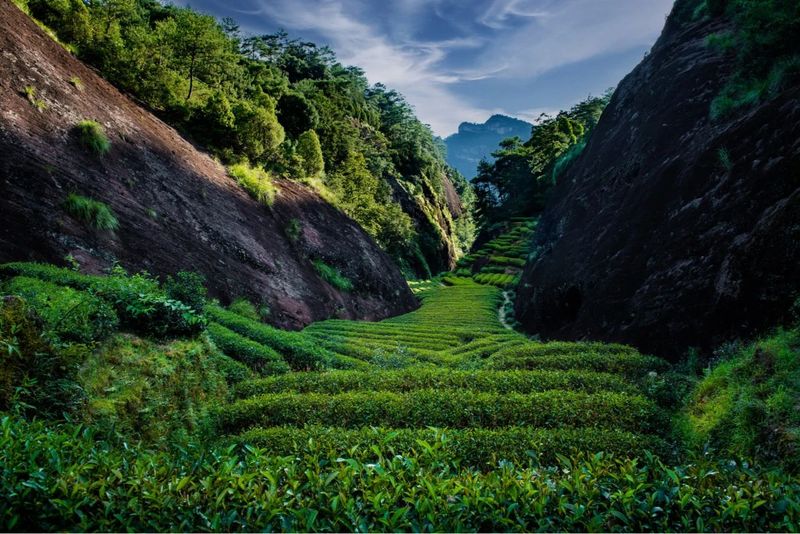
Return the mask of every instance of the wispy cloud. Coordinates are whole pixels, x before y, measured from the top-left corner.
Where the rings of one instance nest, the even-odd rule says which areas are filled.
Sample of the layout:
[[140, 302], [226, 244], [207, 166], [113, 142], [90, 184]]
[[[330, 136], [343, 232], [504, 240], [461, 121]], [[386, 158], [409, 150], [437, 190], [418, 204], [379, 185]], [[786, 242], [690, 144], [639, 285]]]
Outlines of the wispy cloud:
[[352, 4], [330, 0], [315, 3], [311, 0], [262, 1], [261, 11], [280, 24], [294, 30], [312, 30], [327, 38], [342, 62], [362, 67], [371, 83], [380, 82], [401, 92], [414, 107], [422, 120], [430, 125], [435, 132], [442, 134], [455, 130], [460, 120], [479, 120], [486, 115], [487, 110], [469, 103], [447, 89], [448, 85], [489, 74], [476, 71], [459, 72], [447, 69], [441, 64], [451, 50], [479, 47], [483, 41], [476, 37], [465, 37], [432, 41], [411, 41], [391, 42], [385, 35], [377, 32], [375, 26], [357, 19], [357, 14], [348, 9]]
[[504, 29], [509, 20], [516, 18], [546, 18], [550, 12], [542, 7], [543, 1], [509, 0], [494, 0], [479, 20], [483, 24], [494, 29]]

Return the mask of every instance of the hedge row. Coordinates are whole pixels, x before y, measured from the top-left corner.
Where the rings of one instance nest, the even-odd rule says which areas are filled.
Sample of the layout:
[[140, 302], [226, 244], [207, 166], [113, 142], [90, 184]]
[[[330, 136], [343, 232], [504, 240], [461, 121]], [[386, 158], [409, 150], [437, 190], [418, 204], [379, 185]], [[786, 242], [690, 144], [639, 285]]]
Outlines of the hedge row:
[[372, 372], [342, 371], [296, 373], [286, 376], [272, 377], [241, 383], [237, 389], [237, 396], [242, 398], [271, 393], [316, 393], [335, 394], [345, 391], [382, 391], [405, 392], [421, 389], [448, 390], [455, 389], [479, 392], [512, 393], [532, 393], [558, 389], [590, 392], [609, 391], [635, 393], [635, 388], [619, 376], [601, 373], [581, 371], [459, 371], [437, 368], [417, 368], [404, 370]]
[[224, 433], [237, 433], [249, 427], [314, 424], [329, 424], [349, 428], [369, 426], [410, 427], [415, 428], [431, 426], [460, 428], [471, 427], [498, 428], [518, 425], [547, 428], [564, 426], [577, 427], [606, 427], [639, 432], [655, 431], [668, 427], [663, 414], [652, 402], [641, 397], [611, 392], [587, 393], [556, 390], [529, 394], [508, 393], [502, 394], [455, 390], [436, 391], [430, 390], [417, 390], [408, 393], [381, 392], [353, 392], [331, 395], [316, 393], [296, 394], [292, 393], [270, 394], [237, 401], [220, 409], [217, 415], [218, 423]]
[[212, 322], [207, 326], [208, 335], [219, 349], [228, 356], [245, 364], [255, 371], [262, 375], [271, 375], [287, 373], [292, 370], [279, 353], [268, 347], [255, 342], [232, 331], [217, 323]]
[[508, 464], [485, 472], [466, 468], [446, 451], [446, 435], [417, 453], [400, 456], [382, 455], [377, 462], [335, 456], [313, 443], [305, 455], [275, 456], [257, 447], [204, 449], [188, 447], [166, 452], [104, 442], [84, 428], [68, 425], [53, 428], [4, 418], [0, 422], [0, 454], [3, 471], [0, 484], [0, 530], [9, 531], [391, 531], [633, 531], [797, 531], [800, 527], [800, 482], [789, 474], [744, 467], [739, 463], [701, 457], [684, 466], [666, 465], [656, 458], [624, 459], [605, 454], [559, 456], [551, 467], [512, 467]]
[[487, 469], [496, 468], [502, 460], [520, 466], [556, 463], [558, 454], [569, 454], [575, 450], [590, 453], [602, 452], [623, 457], [642, 457], [647, 450], [665, 459], [672, 458], [674, 449], [657, 436], [637, 434], [623, 431], [589, 428], [557, 428], [547, 429], [524, 427], [493, 429], [474, 428], [460, 429], [390, 429], [379, 427], [348, 429], [333, 427], [308, 426], [303, 428], [293, 427], [254, 428], [241, 434], [235, 439], [242, 445], [259, 447], [275, 455], [305, 456], [315, 449], [322, 449], [332, 458], [352, 457], [365, 462], [377, 462], [380, 456], [413, 455], [424, 451], [433, 443], [441, 443], [443, 453], [464, 466]]
[[206, 313], [210, 319], [241, 335], [271, 348], [280, 353], [293, 370], [315, 370], [329, 368], [349, 369], [356, 368], [368, 368], [368, 364], [356, 359], [334, 353], [319, 346], [316, 341], [301, 333], [281, 330], [243, 317], [237, 314], [223, 309], [215, 305], [208, 305], [206, 309]]
[[659, 358], [642, 355], [628, 347], [618, 350], [612, 345], [593, 344], [551, 343], [544, 344], [532, 343], [531, 344], [511, 346], [500, 350], [487, 360], [485, 368], [501, 370], [522, 369], [534, 370], [539, 369], [581, 369], [621, 374], [631, 378], [638, 378], [650, 372], [663, 372], [669, 368], [669, 363]]
[[322, 337], [315, 334], [314, 337], [326, 348], [335, 353], [366, 361], [371, 361], [378, 356], [388, 354], [396, 354], [401, 355], [409, 359], [410, 363], [417, 361], [431, 362], [446, 365], [452, 363], [452, 359], [434, 350], [428, 350], [406, 345], [393, 341], [389, 338], [383, 341], [373, 340], [367, 340], [363, 341], [356, 337], [336, 337], [330, 336]]
[[485, 368], [499, 370], [563, 370], [576, 369], [618, 374], [623, 375], [631, 379], [639, 378], [646, 374], [659, 368], [649, 358], [642, 356], [637, 357], [627, 356], [606, 356], [594, 354], [575, 354], [567, 356], [550, 356], [524, 357], [515, 358], [511, 357], [498, 358], [494, 356], [486, 360]]

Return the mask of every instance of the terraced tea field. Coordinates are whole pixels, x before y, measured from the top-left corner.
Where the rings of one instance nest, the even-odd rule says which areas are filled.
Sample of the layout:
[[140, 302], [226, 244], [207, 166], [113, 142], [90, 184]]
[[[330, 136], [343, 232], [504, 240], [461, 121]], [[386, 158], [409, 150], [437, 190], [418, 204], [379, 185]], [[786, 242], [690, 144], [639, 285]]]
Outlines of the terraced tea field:
[[[445, 429], [447, 451], [460, 462], [480, 468], [495, 466], [502, 460], [524, 463], [532, 457], [553, 460], [557, 454], [578, 450], [615, 452], [622, 455], [669, 452], [662, 433], [669, 425], [665, 412], [644, 394], [640, 385], [647, 374], [665, 369], [665, 363], [624, 346], [587, 343], [538, 343], [503, 327], [498, 318], [502, 290], [467, 278], [450, 276], [442, 283], [417, 284], [422, 307], [408, 314], [375, 323], [332, 320], [315, 323], [299, 333], [280, 332], [218, 308], [210, 309], [212, 338], [236, 336], [242, 347], [264, 346], [263, 361], [281, 353], [287, 368], [302, 371], [245, 381], [238, 385], [235, 400], [219, 412], [219, 430], [242, 442], [260, 446], [277, 455], [300, 455], [309, 443], [322, 443], [343, 454], [369, 460], [388, 448], [398, 454], [414, 452]], [[217, 342], [229, 355], [246, 363], [254, 361], [251, 352], [237, 351], [235, 345]], [[272, 362], [266, 375], [278, 368]]]
[[[164, 531], [798, 531], [800, 485], [792, 475], [704, 454], [686, 459], [686, 449], [672, 438], [671, 409], [677, 399], [666, 363], [625, 346], [596, 343], [537, 342], [504, 327], [499, 320], [502, 289], [455, 275], [413, 284], [422, 306], [414, 312], [376, 323], [329, 320], [312, 325], [301, 332], [287, 332], [208, 302], [203, 314], [166, 296], [154, 279], [141, 275], [91, 276], [40, 264], [0, 265], [5, 287], [38, 306], [45, 319], [58, 328], [69, 312], [79, 309], [69, 331], [81, 346], [117, 327], [117, 334], [101, 342], [81, 372], [96, 372], [87, 384], [95, 396], [93, 414], [115, 424], [94, 427], [4, 415], [0, 420], [0, 454], [5, 462], [0, 511], [19, 510], [5, 530]], [[171, 438], [191, 427], [191, 441], [163, 450], [125, 438], [118, 429], [149, 429]], [[202, 426], [187, 419], [202, 410]]]
[[508, 223], [506, 231], [477, 250], [465, 256], [458, 262], [455, 274], [461, 276], [470, 277], [476, 282], [507, 289], [515, 287], [519, 282], [519, 278], [530, 251], [530, 245], [531, 237], [536, 227], [536, 219], [530, 218], [514, 218]]

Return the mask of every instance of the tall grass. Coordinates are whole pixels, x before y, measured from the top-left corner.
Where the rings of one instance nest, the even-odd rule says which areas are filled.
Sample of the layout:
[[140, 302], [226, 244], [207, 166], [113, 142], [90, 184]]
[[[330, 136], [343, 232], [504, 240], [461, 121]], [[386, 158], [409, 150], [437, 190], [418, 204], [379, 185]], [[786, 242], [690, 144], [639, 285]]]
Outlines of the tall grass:
[[119, 225], [118, 219], [113, 212], [105, 203], [70, 192], [63, 204], [65, 210], [73, 217], [86, 223], [92, 227], [101, 230], [114, 231], [118, 229]]
[[99, 156], [104, 156], [110, 151], [111, 143], [100, 124], [94, 121], [88, 120], [82, 120], [75, 126], [78, 133], [81, 144], [89, 151]]
[[321, 260], [316, 260], [314, 263], [314, 267], [321, 278], [337, 289], [344, 291], [351, 291], [353, 288], [353, 284], [351, 280], [346, 277], [336, 268], [327, 264]]
[[262, 168], [258, 167], [252, 167], [246, 163], [240, 163], [232, 165], [228, 168], [228, 172], [251, 197], [261, 203], [269, 207], [273, 204], [277, 191], [272, 181], [271, 175]]

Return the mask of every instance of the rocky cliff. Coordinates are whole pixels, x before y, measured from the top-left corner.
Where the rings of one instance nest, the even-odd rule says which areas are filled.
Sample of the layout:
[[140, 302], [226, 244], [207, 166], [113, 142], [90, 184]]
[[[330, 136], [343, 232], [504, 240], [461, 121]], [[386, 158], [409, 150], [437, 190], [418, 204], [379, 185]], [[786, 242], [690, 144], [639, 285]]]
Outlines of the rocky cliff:
[[673, 13], [656, 45], [638, 67], [621, 82], [582, 155], [560, 179], [540, 223], [535, 242], [537, 254], [526, 266], [516, 305], [517, 316], [527, 330], [549, 338], [616, 340], [653, 352], [677, 358], [687, 346], [711, 346], [723, 340], [745, 336], [785, 320], [800, 285], [800, 87], [792, 87], [753, 108], [741, 108], [724, 120], [710, 120], [709, 107], [733, 69], [733, 59], [707, 45], [707, 36], [727, 29], [724, 19], [707, 19], [691, 22]]
[[[278, 181], [278, 195], [271, 209], [254, 200], [214, 161], [69, 54], [6, 0], [0, 0], [0, 261], [39, 260], [60, 263], [70, 254], [88, 271], [99, 271], [117, 262], [134, 271], [143, 269], [162, 276], [181, 270], [197, 271], [206, 277], [212, 295], [226, 301], [241, 295], [270, 306], [272, 323], [293, 328], [327, 317], [377, 319], [414, 309], [416, 302], [396, 266], [357, 225], [306, 187], [287, 181]], [[96, 230], [66, 213], [63, 202], [70, 192], [105, 202], [117, 216], [120, 225], [116, 231]], [[111, 140], [111, 151], [102, 158], [85, 150], [78, 141], [75, 125], [85, 118], [99, 123]], [[318, 260], [335, 267], [355, 284], [351, 292], [340, 291], [320, 278], [313, 264]]]

